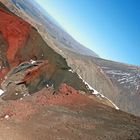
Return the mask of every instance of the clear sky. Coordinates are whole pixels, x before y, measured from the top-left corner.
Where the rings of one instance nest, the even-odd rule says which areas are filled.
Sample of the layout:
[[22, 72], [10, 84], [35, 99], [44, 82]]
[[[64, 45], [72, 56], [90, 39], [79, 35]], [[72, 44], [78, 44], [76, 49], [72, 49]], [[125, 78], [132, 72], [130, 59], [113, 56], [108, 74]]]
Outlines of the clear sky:
[[140, 0], [35, 0], [40, 3], [55, 20], [70, 34], [78, 41], [95, 52], [101, 57], [107, 59], [113, 60], [130, 64], [140, 65]]

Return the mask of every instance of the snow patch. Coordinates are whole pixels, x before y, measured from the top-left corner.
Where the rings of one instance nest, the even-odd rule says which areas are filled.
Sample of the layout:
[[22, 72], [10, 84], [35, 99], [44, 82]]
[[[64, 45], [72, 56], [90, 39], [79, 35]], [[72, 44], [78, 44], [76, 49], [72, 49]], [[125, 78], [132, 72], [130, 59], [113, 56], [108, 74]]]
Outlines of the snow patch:
[[137, 85], [136, 89], [138, 90], [139, 89], [139, 85]]
[[9, 115], [4, 115], [6, 116], [3, 118], [7, 119], [11, 117]]
[[30, 62], [31, 64], [35, 64], [37, 62], [31, 59]]
[[113, 75], [126, 76], [130, 76], [130, 73], [123, 72], [120, 70], [107, 70], [106, 73], [109, 74]]
[[140, 82], [140, 69], [136, 69], [136, 68], [128, 70], [117, 70], [109, 68], [108, 69], [104, 67], [103, 67], [105, 71], [109, 76], [109, 77], [114, 79], [117, 80], [118, 84], [119, 84], [126, 88], [127, 89], [128, 89], [134, 92], [139, 90]]
[[0, 97], [4, 92], [1, 88], [0, 91]]
[[89, 90], [94, 91], [91, 93], [97, 96], [95, 97], [100, 97], [109, 101], [115, 108], [115, 109], [119, 110], [119, 108], [109, 99], [103, 95], [93, 88], [84, 80], [83, 79], [80, 75], [78, 75], [79, 77], [85, 84], [88, 88]]
[[71, 69], [68, 70], [68, 71], [73, 73], [75, 72]]
[[105, 96], [99, 93], [101, 97], [107, 100], [112, 104], [113, 104], [114, 107], [118, 110], [120, 109], [116, 106], [118, 105], [116, 105], [109, 99]]
[[16, 97], [18, 94], [19, 93], [15, 93]]

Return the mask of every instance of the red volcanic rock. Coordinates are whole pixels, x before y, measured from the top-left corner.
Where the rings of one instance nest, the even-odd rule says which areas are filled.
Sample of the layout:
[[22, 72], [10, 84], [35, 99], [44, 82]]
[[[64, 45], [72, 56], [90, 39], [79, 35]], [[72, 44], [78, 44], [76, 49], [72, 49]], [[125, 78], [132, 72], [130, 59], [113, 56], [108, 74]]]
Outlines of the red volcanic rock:
[[65, 95], [74, 94], [79, 94], [79, 92], [70, 86], [66, 85], [67, 84], [62, 84], [59, 89], [58, 92]]
[[60, 105], [71, 106], [71, 105], [78, 106], [76, 105], [80, 106], [84, 106], [88, 104], [93, 103], [93, 101], [89, 98], [86, 96], [81, 94], [76, 90], [70, 86], [66, 85], [67, 84], [62, 84], [59, 89], [58, 91], [52, 91], [47, 92], [47, 90], [40, 91], [38, 95], [37, 94], [37, 98], [36, 101], [38, 105], [44, 105], [42, 106], [47, 105]]
[[9, 106], [8, 104], [5, 108], [4, 106], [3, 113], [2, 117], [3, 115], [3, 117], [8, 116], [10, 118], [14, 118], [18, 120], [25, 120], [30, 118], [30, 117], [38, 112], [36, 107], [30, 102], [26, 101], [22, 101], [18, 100], [19, 101], [13, 101], [9, 102]]
[[[10, 67], [16, 66], [20, 63], [18, 59], [15, 57], [19, 49], [23, 48], [26, 43], [28, 39], [29, 33], [29, 31], [31, 27], [30, 25], [18, 17], [14, 16], [14, 15], [7, 12], [1, 8], [0, 9], [0, 33], [2, 36], [2, 41], [3, 39], [6, 43], [6, 45], [3, 49], [1, 45], [0, 48], [1, 46], [1, 57], [5, 56], [4, 57], [4, 58], [0, 58], [0, 62], [2, 60], [3, 62], [6, 61]], [[10, 69], [9, 68], [9, 67], [6, 67], [1, 64], [0, 75], [0, 83], [2, 82], [4, 77]], [[4, 44], [0, 44], [2, 45]]]
[[8, 43], [8, 45], [7, 58], [11, 65], [13, 61], [16, 61], [14, 60], [17, 50], [18, 52], [18, 49], [23, 47], [26, 42], [27, 38], [28, 40], [29, 28], [30, 28], [29, 24], [28, 24], [18, 17], [12, 15], [1, 9], [0, 10], [0, 32], [2, 32], [3, 36]]
[[0, 111], [0, 118], [5, 118], [5, 116], [8, 116], [9, 119], [14, 118], [12, 119], [18, 120], [20, 121], [29, 119], [34, 115], [40, 112], [42, 107], [45, 107], [51, 105], [57, 105], [71, 107], [81, 107], [93, 104], [93, 100], [92, 100], [86, 96], [79, 93], [78, 91], [71, 87], [65, 84], [62, 84], [59, 89], [60, 90], [56, 91], [51, 88], [45, 88], [40, 91], [32, 96], [25, 97], [20, 100], [8, 101], [8, 104], [4, 105], [4, 106], [1, 113]]

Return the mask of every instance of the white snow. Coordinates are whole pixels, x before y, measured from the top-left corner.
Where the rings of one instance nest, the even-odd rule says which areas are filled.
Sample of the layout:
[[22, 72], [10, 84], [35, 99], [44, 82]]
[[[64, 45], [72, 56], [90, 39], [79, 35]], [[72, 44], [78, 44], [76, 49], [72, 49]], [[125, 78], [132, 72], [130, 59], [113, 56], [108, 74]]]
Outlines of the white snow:
[[120, 84], [124, 84], [125, 82], [126, 81], [122, 81], [121, 83], [120, 81]]
[[118, 110], [120, 109], [109, 99], [103, 95], [99, 93], [102, 98], [106, 99], [112, 104], [113, 104], [114, 107]]
[[100, 67], [103, 69], [109, 69], [109, 67]]
[[18, 94], [19, 93], [15, 93], [16, 97]]
[[139, 85], [137, 85], [136, 89], [138, 90], [139, 89]]
[[31, 59], [30, 62], [32, 64], [36, 63], [37, 62]]
[[73, 73], [75, 72], [71, 69], [68, 71]]
[[139, 90], [140, 82], [140, 70], [133, 68], [135, 69], [131, 69], [128, 71], [129, 70], [124, 71], [126, 70], [115, 70], [110, 68], [106, 69], [105, 67], [102, 67], [109, 76], [110, 77], [116, 80], [117, 80], [118, 83], [124, 87], [133, 91], [134, 93], [134, 91], [138, 91]]
[[4, 92], [1, 88], [0, 91], [0, 97]]
[[23, 97], [27, 96], [27, 94], [24, 94]]
[[130, 73], [123, 72], [120, 70], [107, 70], [106, 72], [107, 74], [111, 74], [112, 76], [112, 74], [122, 76], [120, 75], [125, 76], [123, 75], [127, 76], [130, 76]]
[[98, 95], [100, 93], [93, 88], [84, 80], [83, 79], [80, 75], [78, 75], [79, 77], [85, 84], [88, 88], [90, 90], [92, 90], [94, 95]]
[[47, 83], [46, 87], [48, 88], [49, 86]]
[[119, 82], [125, 80], [125, 78], [123, 78], [121, 79], [116, 80]]
[[7, 119], [11, 116], [7, 115], [4, 115], [6, 116], [3, 118]]
[[30, 94], [26, 94], [28, 93], [24, 94], [23, 93], [23, 97], [30, 96]]
[[93, 88], [84, 80], [83, 79], [80, 75], [78, 75], [79, 77], [85, 84], [88, 88], [88, 89], [93, 91], [92, 94], [97, 95], [95, 96], [103, 98], [109, 101], [115, 108], [115, 109], [119, 110], [119, 108], [109, 99], [103, 95]]

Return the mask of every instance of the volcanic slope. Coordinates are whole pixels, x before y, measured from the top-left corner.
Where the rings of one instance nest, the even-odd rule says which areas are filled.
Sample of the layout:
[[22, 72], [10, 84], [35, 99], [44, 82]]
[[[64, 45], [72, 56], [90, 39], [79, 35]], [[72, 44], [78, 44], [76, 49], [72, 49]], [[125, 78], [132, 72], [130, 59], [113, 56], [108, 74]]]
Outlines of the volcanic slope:
[[[40, 7], [33, 1], [21, 0], [23, 1], [15, 0], [0, 0], [1, 1], [14, 13], [30, 23], [31, 24], [37, 29], [47, 44], [52, 48], [58, 53], [62, 55], [66, 60], [69, 66], [76, 72], [86, 81], [93, 87], [98, 91], [105, 95], [106, 97], [110, 98], [113, 102], [119, 106], [119, 108], [129, 113], [131, 113], [135, 115], [140, 116], [139, 99], [140, 95], [139, 86], [140, 79], [139, 81], [139, 74], [140, 68], [133, 66], [129, 66], [125, 64], [122, 64], [97, 58], [87, 56], [76, 53], [74, 53], [78, 51], [71, 51], [71, 47], [75, 47], [71, 44], [75, 44], [73, 43], [70, 44], [73, 46], [65, 45], [73, 40], [70, 39], [70, 41], [68, 37], [67, 39], [62, 41], [57, 38], [63, 38], [63, 34], [59, 33], [57, 37], [57, 31], [58, 33], [60, 27], [56, 26], [53, 29], [51, 25], [55, 25], [51, 19], [51, 24], [49, 24], [50, 22], [50, 16], [47, 16], [41, 7]], [[121, 73], [127, 74], [128, 75], [118, 75]], [[110, 71], [114, 71], [115, 75]], [[104, 69], [108, 67], [108, 70]], [[68, 41], [66, 42], [64, 44], [64, 41]], [[90, 70], [89, 72], [89, 68], [90, 66]], [[131, 71], [129, 74], [129, 70]]]
[[134, 116], [123, 112], [117, 109], [112, 102], [92, 88], [76, 73], [68, 66], [66, 60], [61, 55], [57, 53], [47, 44], [43, 40], [35, 28], [10, 12], [0, 3], [0, 69], [1, 87], [4, 92], [1, 96], [0, 103], [0, 140], [39, 140], [46, 139], [50, 140], [63, 139], [70, 140], [68, 139], [79, 140], [77, 139], [89, 140], [93, 139], [98, 140], [115, 140], [119, 139], [126, 140], [131, 139], [136, 140], [140, 140], [140, 118]]

